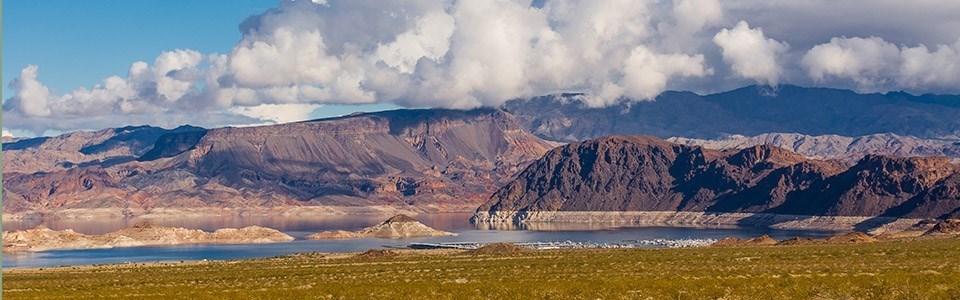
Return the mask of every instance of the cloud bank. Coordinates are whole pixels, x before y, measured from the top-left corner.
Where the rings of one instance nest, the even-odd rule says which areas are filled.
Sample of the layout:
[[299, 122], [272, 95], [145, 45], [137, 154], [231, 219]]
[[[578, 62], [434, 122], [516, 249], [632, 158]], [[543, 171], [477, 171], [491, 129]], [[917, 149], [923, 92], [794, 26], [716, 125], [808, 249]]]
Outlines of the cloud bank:
[[[923, 91], [958, 91], [960, 28], [925, 30], [930, 25], [958, 24], [960, 9], [946, 14], [950, 7], [960, 8], [954, 1], [921, 0], [921, 5], [879, 0], [873, 6], [847, 0], [773, 4], [757, 0], [594, 1], [578, 0], [548, 0], [542, 3], [518, 0], [458, 1], [443, 0], [385, 1], [362, 0], [281, 0], [278, 6], [241, 23], [242, 39], [227, 53], [202, 53], [184, 48], [161, 53], [153, 62], [133, 62], [126, 75], [107, 78], [101, 84], [57, 95], [41, 82], [40, 66], [26, 66], [10, 85], [16, 94], [4, 102], [4, 128], [33, 131], [87, 129], [133, 124], [174, 126], [186, 123], [207, 126], [273, 123], [301, 120], [323, 104], [395, 103], [402, 106], [465, 108], [497, 106], [510, 99], [562, 92], [584, 92], [587, 105], [601, 106], [620, 101], [650, 101], [667, 89], [714, 91], [749, 83], [775, 85], [785, 82], [855, 88], [859, 90], [905, 89]], [[893, 21], [870, 21], [894, 11], [902, 17]], [[890, 29], [878, 24], [917, 21]], [[833, 13], [845, 13], [856, 18], [826, 18]], [[863, 9], [872, 12], [871, 18], [857, 17]], [[928, 6], [942, 5], [940, 10], [928, 10]], [[807, 31], [806, 27], [831, 26]]]
[[789, 48], [788, 44], [766, 38], [761, 28], [751, 29], [746, 21], [740, 21], [733, 29], [723, 29], [715, 35], [713, 40], [722, 50], [723, 61], [730, 65], [735, 74], [745, 78], [753, 79], [758, 83], [776, 86], [783, 71], [778, 62], [778, 56], [786, 52]]
[[829, 43], [819, 44], [810, 49], [802, 59], [802, 64], [808, 71], [810, 77], [819, 82], [825, 81], [833, 78], [852, 81], [861, 86], [874, 87], [892, 85], [907, 88], [933, 87], [938, 88], [956, 88], [960, 81], [960, 39], [951, 45], [939, 44], [932, 50], [922, 44], [915, 47], [898, 46], [879, 37], [858, 38], [839, 37], [831, 39]]

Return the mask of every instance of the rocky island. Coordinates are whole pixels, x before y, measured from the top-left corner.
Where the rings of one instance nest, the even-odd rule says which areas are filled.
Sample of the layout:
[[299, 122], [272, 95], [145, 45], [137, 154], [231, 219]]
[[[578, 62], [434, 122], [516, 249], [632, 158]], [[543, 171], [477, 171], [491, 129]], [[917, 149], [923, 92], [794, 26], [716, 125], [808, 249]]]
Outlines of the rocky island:
[[401, 214], [392, 217], [377, 225], [365, 228], [359, 231], [346, 231], [340, 230], [319, 232], [308, 236], [305, 238], [314, 240], [335, 239], [372, 238], [401, 238], [420, 237], [443, 236], [452, 236], [457, 234], [438, 230], [431, 228], [408, 216]]
[[213, 232], [175, 227], [160, 226], [144, 221], [126, 229], [99, 235], [88, 235], [76, 232], [70, 229], [62, 230], [54, 230], [41, 226], [32, 229], [3, 232], [2, 244], [4, 253], [25, 252], [34, 252], [50, 250], [83, 249], [125, 247], [193, 244], [237, 244], [287, 242], [295, 238], [276, 230], [257, 226], [251, 226], [237, 229], [233, 228], [219, 229]]

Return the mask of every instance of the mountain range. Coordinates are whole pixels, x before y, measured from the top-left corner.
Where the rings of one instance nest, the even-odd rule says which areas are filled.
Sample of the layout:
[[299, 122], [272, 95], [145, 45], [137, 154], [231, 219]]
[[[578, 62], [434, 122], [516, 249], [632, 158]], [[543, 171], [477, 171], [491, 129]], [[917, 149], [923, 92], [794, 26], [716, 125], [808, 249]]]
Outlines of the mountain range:
[[869, 154], [881, 154], [900, 157], [909, 157], [942, 156], [950, 158], [955, 162], [960, 161], [960, 141], [949, 139], [925, 139], [888, 133], [851, 137], [835, 135], [827, 135], [815, 136], [792, 133], [767, 133], [750, 137], [740, 135], [734, 135], [712, 140], [675, 137], [666, 140], [680, 144], [701, 146], [712, 149], [739, 149], [761, 145], [770, 145], [787, 149], [810, 158], [841, 160], [848, 163], [854, 163]]
[[[696, 176], [716, 181], [710, 188], [683, 191], [677, 201], [625, 203], [588, 197], [576, 209], [725, 209], [732, 211], [770, 211], [789, 208], [793, 195], [852, 168], [867, 158], [912, 161], [932, 156], [960, 157], [956, 135], [960, 125], [960, 97], [951, 95], [861, 94], [843, 90], [782, 86], [776, 89], [754, 86], [703, 96], [687, 92], [666, 92], [654, 101], [626, 102], [604, 108], [586, 108], [574, 93], [510, 101], [501, 108], [468, 110], [422, 109], [387, 111], [276, 125], [204, 129], [187, 125], [172, 129], [143, 126], [74, 132], [52, 137], [5, 139], [3, 146], [3, 210], [5, 217], [90, 215], [93, 211], [118, 216], [181, 212], [200, 208], [236, 211], [279, 208], [282, 214], [292, 207], [330, 208], [329, 213], [348, 208], [379, 208], [414, 211], [472, 211], [485, 202], [524, 207], [529, 199], [509, 200], [498, 189], [517, 179], [536, 180], [523, 170], [549, 150], [564, 143], [618, 134], [647, 134], [679, 143], [657, 151], [684, 147], [695, 150], [675, 152], [681, 156], [699, 151], [719, 178]], [[774, 153], [777, 161], [761, 170], [752, 165], [716, 165], [722, 157], [743, 149], [757, 149]], [[666, 177], [647, 183], [646, 192], [668, 193], [676, 182]], [[800, 207], [790, 213], [834, 213], [822, 202], [818, 211]], [[766, 175], [783, 173], [789, 185], [782, 186]], [[950, 161], [930, 158], [938, 162], [915, 166], [945, 168]], [[922, 193], [912, 190], [911, 195], [932, 195], [934, 187], [924, 186]], [[763, 204], [743, 193], [773, 198]], [[562, 158], [547, 156], [533, 166], [544, 167], [545, 162]], [[609, 174], [632, 173], [609, 166]], [[912, 214], [932, 216], [936, 210]], [[653, 169], [673, 176], [670, 169]], [[654, 173], [647, 172], [643, 177], [653, 180]], [[697, 180], [682, 187], [693, 189]], [[600, 207], [590, 201], [605, 201]], [[771, 190], [755, 187], [759, 183]]]
[[[513, 117], [499, 110], [485, 109], [466, 111], [432, 109], [428, 110], [399, 110], [269, 126], [209, 129], [183, 128], [167, 130], [150, 127], [141, 127], [68, 134], [52, 138], [27, 139], [4, 145], [4, 212], [15, 215], [47, 215], [85, 209], [107, 210], [114, 215], [140, 215], [158, 209], [220, 208], [235, 209], [293, 206], [386, 206], [417, 211], [470, 211], [486, 199], [491, 192], [526, 165], [554, 146], [524, 131]], [[144, 146], [151, 139], [153, 146]]]
[[859, 94], [849, 90], [822, 88], [808, 88], [789, 85], [782, 85], [776, 88], [761, 86], [749, 86], [725, 92], [706, 95], [685, 92], [667, 91], [652, 101], [627, 101], [601, 108], [588, 107], [578, 100], [579, 94], [561, 94], [509, 101], [503, 108], [513, 114], [533, 133], [548, 140], [571, 142], [612, 135], [649, 135], [664, 138], [676, 137], [712, 139], [735, 134], [753, 136], [768, 133], [796, 133], [808, 135], [823, 135], [858, 136], [887, 133], [922, 138], [957, 138], [960, 133], [960, 95], [913, 95], [901, 92], [892, 92], [884, 94]]
[[787, 215], [916, 218], [955, 218], [960, 216], [960, 168], [943, 157], [895, 157], [869, 154], [851, 166], [838, 161], [810, 159], [785, 149], [768, 145], [721, 151], [673, 143], [651, 136], [611, 136], [565, 145], [550, 151], [498, 191], [477, 211], [483, 215], [527, 214], [541, 212], [569, 212], [680, 211], [726, 213], [758, 213]]

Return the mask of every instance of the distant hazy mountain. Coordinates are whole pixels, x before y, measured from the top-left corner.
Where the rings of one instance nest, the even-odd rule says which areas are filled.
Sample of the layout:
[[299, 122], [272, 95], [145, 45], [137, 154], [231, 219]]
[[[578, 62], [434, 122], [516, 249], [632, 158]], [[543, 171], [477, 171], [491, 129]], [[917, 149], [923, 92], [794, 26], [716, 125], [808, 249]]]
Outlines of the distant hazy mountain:
[[737, 150], [720, 151], [672, 143], [650, 136], [611, 136], [562, 146], [550, 151], [496, 193], [477, 211], [484, 215], [501, 215], [505, 213], [661, 211], [770, 213], [791, 215], [935, 218], [960, 217], [960, 175], [958, 166], [941, 157], [898, 158], [886, 156], [868, 155], [852, 166], [832, 161], [811, 160], [785, 149], [766, 145]]
[[645, 134], [663, 138], [678, 137], [713, 139], [721, 136], [737, 134], [751, 136], [773, 132], [786, 132], [810, 135], [827, 135], [858, 136], [882, 133], [887, 133], [924, 138], [956, 137], [960, 131], [960, 95], [925, 95], [917, 96], [896, 92], [884, 94], [860, 94], [847, 90], [802, 87], [783, 85], [774, 90], [770, 87], [750, 86], [726, 92], [702, 96], [688, 92], [665, 92], [653, 101], [623, 103], [603, 108], [587, 108], [571, 94], [538, 97], [526, 100], [513, 100], [504, 105], [505, 109], [518, 117], [531, 132], [546, 139], [561, 141], [576, 141], [616, 134]]
[[[401, 110], [271, 126], [163, 131], [142, 128], [134, 130], [118, 129], [78, 133], [4, 145], [4, 213], [41, 214], [96, 209], [116, 214], [140, 214], [153, 209], [182, 209], [212, 207], [235, 209], [311, 205], [338, 206], [389, 206], [413, 210], [440, 211], [471, 210], [484, 201], [493, 190], [553, 146], [526, 132], [512, 116], [499, 110], [484, 109], [468, 111], [438, 110]], [[8, 152], [18, 154], [15, 164], [6, 164]], [[153, 146], [143, 145], [146, 140], [152, 140]]]
[[25, 138], [3, 143], [3, 173], [27, 173], [60, 171], [79, 166], [90, 165], [108, 165], [132, 161], [144, 154], [153, 147], [158, 138], [164, 135], [172, 133], [194, 132], [203, 133], [206, 129], [190, 126], [183, 126], [170, 130], [149, 126], [131, 126], [119, 128], [111, 128], [95, 131], [77, 131], [53, 137]]
[[737, 135], [711, 140], [674, 137], [666, 140], [685, 145], [697, 145], [712, 149], [739, 149], [761, 145], [772, 145], [790, 150], [811, 158], [828, 159], [835, 159], [850, 163], [856, 162], [868, 154], [878, 154], [901, 157], [928, 156], [943, 156], [951, 158], [955, 162], [960, 160], [960, 140], [930, 139], [924, 139], [887, 133], [853, 137], [833, 135], [812, 136], [792, 133], [768, 133], [751, 137]]

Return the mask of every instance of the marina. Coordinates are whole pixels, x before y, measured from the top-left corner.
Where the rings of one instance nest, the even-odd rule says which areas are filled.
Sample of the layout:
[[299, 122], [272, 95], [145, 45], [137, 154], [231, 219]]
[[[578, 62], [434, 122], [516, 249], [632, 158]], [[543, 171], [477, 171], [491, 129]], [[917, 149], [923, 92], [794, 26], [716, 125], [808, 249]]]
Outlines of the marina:
[[[679, 248], [705, 246], [709, 245], [717, 241], [716, 239], [647, 239], [642, 240], [602, 243], [583, 241], [572, 241], [568, 240], [559, 242], [550, 241], [540, 242], [527, 242], [513, 243], [517, 246], [530, 249], [546, 250], [549, 249], [606, 249], [629, 248], [647, 248], [652, 247]], [[491, 243], [467, 242], [454, 242], [452, 243], [411, 243], [406, 247], [412, 249], [447, 249], [472, 250], [480, 248]]]

